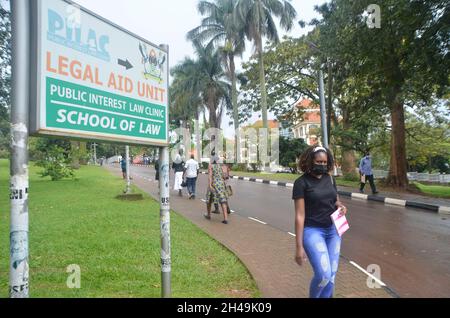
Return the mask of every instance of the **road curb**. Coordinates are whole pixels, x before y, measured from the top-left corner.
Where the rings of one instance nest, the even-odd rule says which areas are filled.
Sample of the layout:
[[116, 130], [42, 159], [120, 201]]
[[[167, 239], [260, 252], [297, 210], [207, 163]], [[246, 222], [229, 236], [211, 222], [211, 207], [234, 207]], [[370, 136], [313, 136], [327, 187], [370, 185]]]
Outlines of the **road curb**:
[[[345, 191], [338, 191], [339, 195], [358, 199], [378, 202], [386, 204], [408, 207], [425, 210], [432, 212], [441, 214], [450, 215], [450, 207], [444, 206], [435, 205], [412, 201], [386, 197], [375, 195], [366, 195], [364, 194]], [[285, 187], [293, 187], [293, 183], [277, 181], [258, 179], [249, 177], [235, 176], [230, 176], [230, 178], [244, 181], [255, 182], [280, 186]], [[201, 172], [201, 174], [207, 174], [207, 172]]]

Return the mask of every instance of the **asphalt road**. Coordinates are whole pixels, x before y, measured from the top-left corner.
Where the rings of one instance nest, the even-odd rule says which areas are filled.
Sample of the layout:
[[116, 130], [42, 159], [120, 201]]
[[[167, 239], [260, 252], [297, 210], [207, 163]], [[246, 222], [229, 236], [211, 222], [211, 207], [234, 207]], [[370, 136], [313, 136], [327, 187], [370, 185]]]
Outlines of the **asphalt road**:
[[[401, 297], [450, 297], [450, 218], [444, 216], [415, 209], [385, 205], [381, 203], [342, 197], [341, 199], [348, 208], [348, 219], [351, 229], [343, 235], [342, 256], [361, 268], [373, 273], [373, 269], [380, 268], [379, 279]], [[233, 179], [228, 182], [233, 188], [234, 194], [230, 201], [231, 210], [238, 214], [264, 223], [285, 232], [295, 233], [294, 220], [294, 205], [291, 199], [292, 189], [284, 187], [238, 180]], [[144, 178], [154, 180], [154, 169], [150, 167], [132, 167], [131, 172]], [[205, 199], [207, 176], [201, 175], [197, 183], [197, 200]], [[171, 195], [176, 195], [175, 191], [171, 190]]]

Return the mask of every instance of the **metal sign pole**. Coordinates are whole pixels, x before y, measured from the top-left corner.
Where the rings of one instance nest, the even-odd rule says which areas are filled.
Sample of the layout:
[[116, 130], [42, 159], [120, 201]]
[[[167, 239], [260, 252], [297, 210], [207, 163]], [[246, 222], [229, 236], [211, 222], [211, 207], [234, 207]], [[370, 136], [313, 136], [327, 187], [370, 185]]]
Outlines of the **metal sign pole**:
[[130, 192], [130, 161], [129, 150], [129, 146], [126, 146], [126, 153], [125, 157], [126, 163], [126, 194], [129, 194]]
[[160, 149], [159, 165], [160, 169], [159, 175], [160, 180], [159, 184], [160, 188], [160, 219], [161, 241], [161, 247], [162, 287], [162, 298], [169, 298], [171, 295], [171, 255], [170, 232], [170, 218], [169, 187], [169, 147], [164, 147]]
[[10, 183], [10, 201], [11, 205], [10, 212], [10, 250], [9, 297], [14, 298], [29, 298], [29, 286], [28, 219], [28, 189], [29, 185], [28, 166], [28, 130], [29, 98], [29, 69], [30, 40], [29, 36], [30, 24], [30, 2], [26, 0], [16, 0], [11, 2], [12, 24], [12, 83], [11, 132], [12, 137], [11, 144]]
[[[161, 294], [163, 298], [171, 298], [171, 254], [170, 231], [170, 203], [169, 199], [170, 197], [169, 184], [170, 180], [169, 175], [169, 147], [161, 147], [159, 153], [159, 166], [160, 171], [159, 176], [160, 198], [160, 212], [161, 258], [161, 285], [162, 287]], [[165, 44], [161, 44], [159, 47], [167, 53], [167, 80], [169, 80], [169, 46]], [[167, 86], [167, 112], [169, 109], [170, 102], [169, 97], [169, 86]], [[168, 116], [167, 114], [166, 120], [168, 120]], [[167, 126], [167, 133], [168, 131], [168, 123]]]

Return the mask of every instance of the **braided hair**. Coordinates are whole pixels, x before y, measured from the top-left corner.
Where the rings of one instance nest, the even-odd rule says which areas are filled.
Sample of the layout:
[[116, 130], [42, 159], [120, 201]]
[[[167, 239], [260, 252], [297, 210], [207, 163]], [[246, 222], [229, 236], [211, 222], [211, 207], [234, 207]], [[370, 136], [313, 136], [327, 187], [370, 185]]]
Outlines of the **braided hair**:
[[303, 172], [308, 174], [312, 172], [314, 164], [313, 161], [315, 157], [316, 154], [321, 152], [326, 154], [327, 156], [327, 167], [329, 172], [333, 170], [334, 164], [333, 156], [330, 150], [326, 148], [318, 146], [319, 145], [315, 145], [310, 147], [301, 155], [298, 166], [299, 170], [303, 171]]

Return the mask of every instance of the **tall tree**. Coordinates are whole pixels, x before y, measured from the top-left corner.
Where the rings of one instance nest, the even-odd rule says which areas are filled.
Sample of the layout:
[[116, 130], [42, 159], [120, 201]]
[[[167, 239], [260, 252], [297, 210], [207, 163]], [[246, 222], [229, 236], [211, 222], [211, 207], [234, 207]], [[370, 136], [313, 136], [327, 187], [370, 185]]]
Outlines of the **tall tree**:
[[264, 49], [263, 44], [263, 36], [272, 42], [279, 43], [279, 38], [274, 17], [280, 18], [280, 26], [287, 31], [291, 30], [295, 18], [297, 14], [293, 6], [291, 5], [290, 0], [238, 0], [236, 11], [237, 18], [244, 27], [247, 38], [254, 43], [255, 49], [259, 62], [259, 74], [261, 101], [261, 107], [263, 123], [263, 128], [268, 128], [267, 107], [267, 97], [263, 53]]
[[[450, 8], [445, 0], [420, 1], [416, 0], [385, 0], [377, 2], [381, 9], [381, 27], [369, 29], [363, 15], [372, 2], [368, 0], [354, 1], [334, 0], [318, 8], [324, 19], [316, 23], [323, 41], [321, 45], [326, 48], [327, 53], [349, 71], [349, 75], [358, 83], [363, 83], [371, 93], [368, 105], [389, 112], [392, 127], [390, 166], [388, 182], [395, 187], [407, 188], [407, 173], [405, 130], [405, 107], [410, 105], [419, 106], [432, 103], [436, 97], [441, 97], [449, 85], [448, 71], [450, 64], [449, 54], [450, 50], [450, 29], [447, 22], [450, 18]], [[357, 89], [353, 94], [360, 94]]]
[[[235, 9], [238, 0], [217, 0], [213, 1], [200, 1], [198, 5], [199, 12], [205, 17], [202, 21], [200, 26], [188, 32], [187, 39], [196, 40], [202, 43], [206, 43], [211, 44], [218, 48], [225, 58], [227, 63], [228, 73], [231, 83], [231, 100], [233, 111], [233, 121], [236, 134], [235, 145], [239, 145], [237, 141], [239, 126], [238, 95], [237, 86], [235, 57], [241, 57], [245, 49], [245, 37], [243, 25], [236, 20]], [[240, 155], [239, 149], [236, 149], [236, 154]]]

